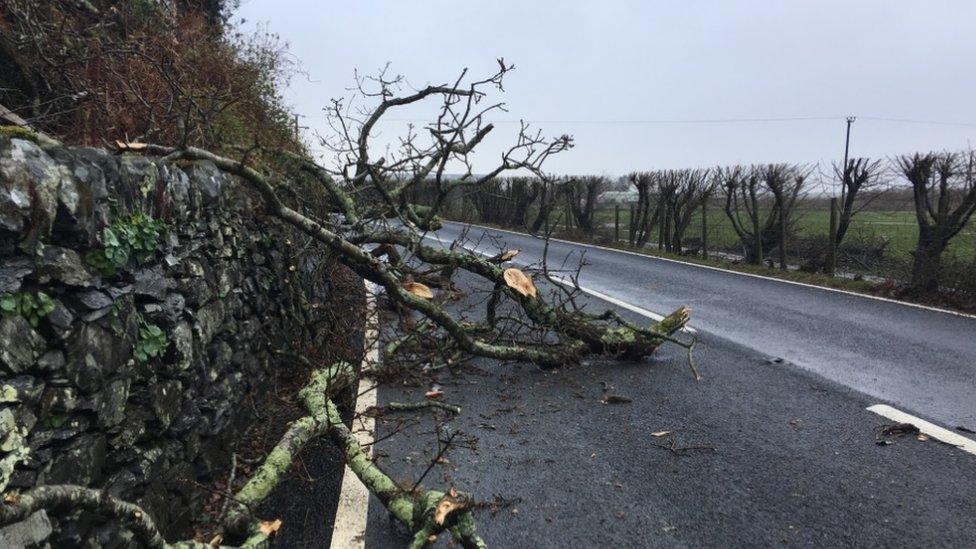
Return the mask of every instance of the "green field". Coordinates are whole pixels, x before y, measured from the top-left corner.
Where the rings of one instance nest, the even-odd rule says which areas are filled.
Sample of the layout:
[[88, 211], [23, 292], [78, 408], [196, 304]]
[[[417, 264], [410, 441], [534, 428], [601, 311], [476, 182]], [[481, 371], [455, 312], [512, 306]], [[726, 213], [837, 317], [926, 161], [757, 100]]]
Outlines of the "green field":
[[[914, 212], [906, 211], [862, 211], [854, 217], [847, 238], [851, 239], [880, 236], [888, 239], [887, 255], [893, 259], [907, 260], [917, 241], [918, 230]], [[740, 244], [730, 222], [722, 209], [717, 204], [710, 207], [708, 213], [708, 234], [709, 248], [716, 250], [737, 250]], [[829, 212], [825, 209], [811, 209], [799, 211], [799, 235], [804, 236], [827, 236], [829, 232]], [[947, 253], [965, 261], [976, 261], [976, 221], [972, 220], [966, 228], [952, 240]], [[601, 205], [595, 215], [600, 234], [612, 238], [615, 212], [613, 205]], [[701, 215], [700, 211], [695, 214], [685, 236], [687, 238], [701, 238]], [[629, 206], [620, 205], [620, 239], [626, 239], [630, 212]], [[656, 234], [651, 241], [656, 240]]]

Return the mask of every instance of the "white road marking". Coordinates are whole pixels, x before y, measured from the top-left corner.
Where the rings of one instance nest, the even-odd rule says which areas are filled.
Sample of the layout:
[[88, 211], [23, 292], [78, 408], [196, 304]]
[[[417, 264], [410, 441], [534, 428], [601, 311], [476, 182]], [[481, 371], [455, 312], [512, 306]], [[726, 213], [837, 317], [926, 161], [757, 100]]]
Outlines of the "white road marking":
[[[630, 311], [644, 316], [657, 322], [666, 317], [654, 312], [613, 297], [599, 291], [587, 288], [581, 285], [576, 285], [577, 288], [584, 293], [605, 301]], [[575, 283], [569, 278], [558, 275], [550, 274], [549, 277], [556, 282], [565, 286], [573, 287]], [[471, 252], [479, 254], [486, 257], [492, 257], [495, 255], [469, 246], [461, 245], [466, 249]], [[428, 234], [427, 236], [442, 243], [448, 244], [451, 243], [435, 235]], [[695, 329], [689, 326], [684, 326], [681, 331], [685, 333], [696, 333]], [[518, 263], [514, 261], [510, 263]]]
[[[549, 239], [553, 241], [641, 257], [650, 260], [656, 260], [723, 272], [743, 276], [755, 278], [848, 295], [906, 306], [941, 313], [968, 318], [976, 319], [976, 315], [919, 304], [836, 288], [832, 288], [751, 273], [743, 272], [667, 258], [593, 244], [554, 238]], [[458, 225], [464, 225], [526, 237], [541, 238], [527, 233], [469, 223], [449, 222]]]
[[884, 404], [877, 404], [867, 408], [867, 410], [899, 423], [909, 423], [918, 428], [921, 433], [945, 443], [955, 446], [962, 450], [976, 456], [976, 441], [953, 432]]
[[[345, 466], [330, 547], [334, 549], [364, 549], [370, 493], [351, 469]], [[375, 425], [372, 417], [366, 413], [369, 408], [376, 405], [377, 398], [375, 383], [361, 375], [352, 428], [353, 435], [360, 444], [366, 446], [366, 453], [372, 457], [372, 446]], [[361, 366], [361, 373], [378, 364], [379, 352], [378, 316], [376, 310], [376, 294], [379, 290], [378, 286], [366, 280], [366, 321], [364, 333], [365, 356]]]
[[[618, 306], [656, 321], [664, 320], [665, 316], [618, 299], [598, 291], [578, 285], [576, 287], [584, 293]], [[562, 285], [573, 287], [574, 285], [571, 279], [556, 275], [550, 275], [550, 278]], [[695, 329], [687, 325], [680, 331], [693, 334], [697, 332]]]

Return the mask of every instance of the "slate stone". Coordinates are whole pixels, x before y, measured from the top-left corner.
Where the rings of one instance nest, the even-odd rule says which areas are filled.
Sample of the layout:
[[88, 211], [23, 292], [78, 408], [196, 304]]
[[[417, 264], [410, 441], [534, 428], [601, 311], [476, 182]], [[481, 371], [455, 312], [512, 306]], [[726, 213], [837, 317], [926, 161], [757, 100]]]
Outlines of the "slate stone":
[[0, 266], [0, 294], [16, 292], [20, 290], [23, 279], [34, 271], [33, 262], [26, 258], [19, 258], [12, 260], [3, 262]]
[[[0, 204], [0, 228], [17, 233], [32, 232], [39, 234], [47, 234], [54, 219], [57, 205], [57, 193], [64, 171], [54, 160], [35, 144], [24, 139], [3, 139], [0, 143]], [[37, 226], [33, 227], [28, 226], [32, 219]]]
[[8, 373], [18, 374], [30, 368], [37, 359], [44, 345], [44, 340], [30, 325], [27, 320], [19, 316], [6, 316], [0, 319], [0, 364]]
[[10, 548], [39, 546], [47, 540], [53, 532], [52, 524], [45, 510], [40, 510], [35, 512], [23, 521], [0, 528], [0, 547], [6, 547]]
[[128, 380], [116, 380], [94, 398], [95, 404], [94, 408], [97, 410], [99, 424], [104, 427], [112, 427], [117, 425], [122, 422], [125, 416], [126, 402], [128, 397], [130, 384]]
[[198, 311], [194, 330], [199, 341], [205, 344], [210, 342], [218, 331], [224, 318], [224, 307], [221, 302], [217, 301], [208, 304]]
[[104, 292], [97, 290], [92, 290], [80, 293], [75, 296], [77, 303], [82, 307], [89, 310], [100, 310], [113, 305], [114, 301], [109, 295]]
[[79, 253], [71, 249], [54, 246], [46, 246], [41, 257], [37, 261], [37, 267], [38, 281], [42, 284], [46, 284], [53, 280], [69, 286], [84, 287], [90, 287], [93, 283], [93, 277], [86, 267]]
[[71, 311], [58, 299], [54, 299], [54, 309], [44, 318], [53, 326], [62, 329], [68, 329], [71, 325], [75, 318]]
[[108, 288], [108, 292], [110, 296], [113, 300], [117, 300], [123, 296], [128, 295], [132, 293], [134, 288], [130, 283], [129, 285], [119, 286], [115, 286]]
[[0, 387], [0, 403], [9, 403], [16, 402], [31, 405], [35, 404], [39, 399], [44, 388], [44, 383], [30, 375], [21, 375], [3, 381]]
[[162, 311], [166, 318], [171, 322], [176, 322], [182, 315], [186, 307], [186, 300], [184, 296], [178, 293], [169, 293], [166, 297], [162, 305]]
[[194, 356], [193, 339], [193, 333], [190, 325], [186, 322], [180, 322], [171, 331], [170, 336], [172, 343], [171, 347], [173, 350], [173, 365], [175, 370], [180, 371], [189, 369], [192, 364]]
[[181, 390], [181, 382], [174, 380], [154, 384], [151, 389], [152, 393], [152, 408], [157, 420], [163, 428], [167, 428], [180, 408]]
[[174, 283], [165, 276], [162, 267], [157, 266], [149, 268], [141, 269], [134, 273], [134, 292], [138, 295], [147, 296], [155, 299], [161, 301], [165, 299], [169, 289], [173, 287]]
[[85, 324], [75, 330], [69, 338], [67, 345], [65, 375], [74, 384], [86, 392], [93, 392], [101, 386], [104, 376], [110, 376], [128, 360], [131, 347], [130, 343], [100, 327], [90, 324]]
[[47, 478], [47, 483], [52, 484], [71, 483], [83, 485], [91, 485], [101, 479], [106, 450], [105, 436], [85, 434], [77, 437], [65, 448], [61, 450], [56, 454]]

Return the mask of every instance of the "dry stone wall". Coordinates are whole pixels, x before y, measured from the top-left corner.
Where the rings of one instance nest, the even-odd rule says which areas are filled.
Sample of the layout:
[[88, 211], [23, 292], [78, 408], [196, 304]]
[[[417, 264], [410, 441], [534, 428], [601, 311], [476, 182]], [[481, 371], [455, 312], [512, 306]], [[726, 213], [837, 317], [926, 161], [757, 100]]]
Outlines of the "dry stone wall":
[[[302, 347], [317, 336], [306, 327], [322, 325], [320, 304], [329, 297], [330, 280], [318, 275], [330, 259], [313, 248], [297, 253], [298, 236], [261, 215], [259, 202], [241, 183], [207, 163], [174, 163], [94, 149], [39, 146], [30, 140], [0, 135], [0, 432], [0, 484], [4, 490], [25, 490], [40, 484], [72, 483], [101, 488], [146, 508], [167, 532], [184, 531], [204, 492], [198, 486], [228, 468], [229, 449], [252, 416], [251, 397], [263, 391], [272, 369], [286, 367], [275, 360], [274, 349]], [[40, 511], [25, 522], [0, 529], [0, 546], [125, 546], [128, 534], [82, 512], [58, 518]]]

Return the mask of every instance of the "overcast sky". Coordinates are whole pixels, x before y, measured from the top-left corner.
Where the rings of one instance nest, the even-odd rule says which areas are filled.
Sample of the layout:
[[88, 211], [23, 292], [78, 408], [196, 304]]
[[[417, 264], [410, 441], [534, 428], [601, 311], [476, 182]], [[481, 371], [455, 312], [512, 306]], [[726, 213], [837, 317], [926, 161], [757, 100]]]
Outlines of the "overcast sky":
[[[498, 120], [536, 120], [548, 135], [573, 134], [577, 147], [550, 162], [548, 169], [557, 173], [622, 174], [632, 170], [778, 161], [827, 162], [843, 157], [845, 115], [856, 115], [851, 144], [853, 156], [886, 156], [919, 150], [961, 149], [976, 141], [976, 2], [971, 0], [669, 1], [580, 0], [398, 1], [245, 0], [237, 15], [247, 18], [246, 28], [264, 22], [287, 42], [308, 76], [294, 78], [286, 97], [298, 113], [318, 117], [329, 98], [348, 95], [355, 69], [369, 73], [391, 62], [391, 71], [404, 75], [414, 87], [448, 82], [467, 66], [476, 76], [490, 72], [499, 56], [516, 65], [500, 97], [511, 111], [497, 115]], [[502, 147], [512, 142], [518, 126], [502, 123], [483, 147], [475, 168], [485, 169], [495, 162]], [[766, 122], [643, 122], [668, 121], [789, 118], [833, 117], [837, 119]], [[381, 128], [380, 143], [405, 130], [405, 123], [390, 122]], [[911, 123], [873, 120], [868, 117], [947, 122], [961, 125]], [[324, 119], [309, 117], [301, 122], [313, 130], [327, 131]]]

